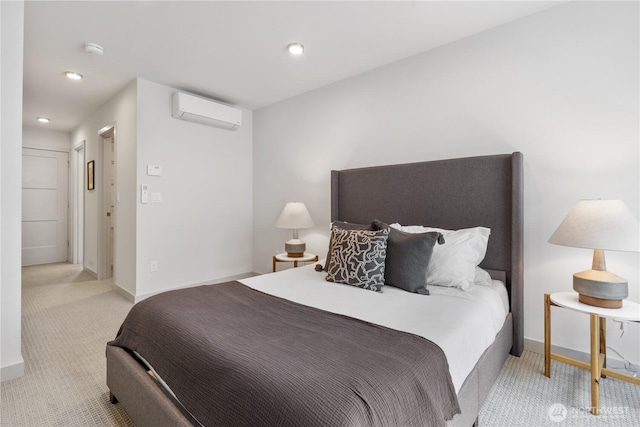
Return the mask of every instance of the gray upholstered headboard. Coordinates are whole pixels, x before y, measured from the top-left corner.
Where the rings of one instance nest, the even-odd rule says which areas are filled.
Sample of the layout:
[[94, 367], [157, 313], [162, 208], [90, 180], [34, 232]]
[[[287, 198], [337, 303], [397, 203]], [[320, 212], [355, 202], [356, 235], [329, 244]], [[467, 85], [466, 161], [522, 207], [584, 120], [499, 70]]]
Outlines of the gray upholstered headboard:
[[389, 223], [396, 222], [406, 225], [422, 225], [453, 229], [481, 226], [489, 227], [491, 231], [486, 257], [480, 266], [487, 269], [505, 271], [514, 325], [514, 333], [512, 354], [519, 356], [524, 348], [523, 325], [523, 153], [517, 152], [511, 154], [475, 157], [333, 171], [331, 177], [331, 219], [365, 224], [375, 218]]

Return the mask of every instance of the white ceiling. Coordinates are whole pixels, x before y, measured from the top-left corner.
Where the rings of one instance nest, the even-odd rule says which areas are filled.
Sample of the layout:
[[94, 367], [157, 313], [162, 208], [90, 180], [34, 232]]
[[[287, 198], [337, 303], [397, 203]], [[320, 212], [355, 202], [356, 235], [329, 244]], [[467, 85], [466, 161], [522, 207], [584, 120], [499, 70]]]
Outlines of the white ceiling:
[[[257, 109], [357, 74], [379, 67], [560, 4], [562, 1], [463, 1], [381, 2], [365, 1], [349, 2], [309, 1], [287, 2], [225, 2], [147, 1], [143, 2], [49, 1], [26, 1], [25, 6], [24, 72], [24, 124], [71, 132], [87, 116], [136, 77], [197, 93], [250, 109]], [[300, 58], [289, 55], [285, 48], [291, 41], [305, 44], [305, 52]], [[104, 56], [89, 55], [82, 49], [85, 42], [97, 43], [104, 47]], [[73, 70], [85, 75], [81, 82], [67, 80], [62, 73]], [[43, 126], [35, 121], [36, 116], [49, 116], [52, 122]]]

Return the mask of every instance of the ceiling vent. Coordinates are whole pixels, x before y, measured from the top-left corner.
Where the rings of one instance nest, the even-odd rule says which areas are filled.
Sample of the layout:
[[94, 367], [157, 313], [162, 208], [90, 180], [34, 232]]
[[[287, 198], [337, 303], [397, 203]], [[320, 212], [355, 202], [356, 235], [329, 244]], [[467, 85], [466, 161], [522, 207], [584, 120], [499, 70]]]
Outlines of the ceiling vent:
[[204, 98], [179, 92], [173, 93], [172, 117], [183, 120], [234, 131], [240, 127], [242, 119], [242, 110]]

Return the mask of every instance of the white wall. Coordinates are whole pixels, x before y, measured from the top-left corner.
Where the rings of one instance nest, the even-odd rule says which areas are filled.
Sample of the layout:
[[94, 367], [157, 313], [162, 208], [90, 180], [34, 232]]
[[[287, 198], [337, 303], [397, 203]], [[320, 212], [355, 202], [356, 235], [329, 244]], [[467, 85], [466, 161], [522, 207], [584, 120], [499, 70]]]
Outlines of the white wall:
[[[244, 276], [252, 271], [252, 111], [243, 110], [243, 124], [239, 130], [233, 132], [172, 119], [171, 114], [171, 96], [175, 89], [137, 78], [102, 107], [88, 117], [72, 134], [73, 147], [85, 140], [85, 161], [96, 160], [96, 191], [85, 191], [85, 267], [96, 272], [99, 260], [99, 212], [101, 196], [102, 148], [98, 130], [115, 123], [116, 191], [120, 201], [116, 203], [114, 282], [128, 298], [136, 301], [158, 292], [234, 276]], [[163, 203], [140, 204], [140, 184], [148, 184], [150, 192], [162, 193]], [[162, 177], [146, 176], [147, 165], [163, 166]], [[151, 260], [158, 261], [158, 271], [151, 273], [150, 266]]]
[[24, 372], [24, 362], [21, 351], [21, 199], [22, 165], [21, 161], [22, 129], [22, 95], [24, 3], [20, 2], [0, 2], [0, 113], [0, 225], [0, 380], [6, 380], [21, 376]]
[[[579, 198], [623, 198], [635, 213], [639, 211], [639, 45], [638, 2], [571, 2], [388, 66], [325, 87], [254, 112], [254, 230], [254, 271], [269, 272], [271, 256], [280, 250], [290, 231], [273, 228], [276, 218], [286, 201], [305, 201], [318, 227], [300, 232], [310, 252], [326, 255], [330, 209], [330, 170], [366, 166], [523, 151], [525, 163], [525, 338], [543, 341], [543, 294], [572, 290], [572, 274], [591, 267], [591, 251], [550, 245], [546, 240]], [[588, 316], [554, 310], [553, 344], [588, 352]], [[630, 300], [640, 301], [639, 254], [607, 252], [608, 269], [629, 279]], [[618, 343], [616, 326], [609, 321], [609, 341], [636, 364], [640, 361], [640, 324], [631, 325], [622, 344]]]
[[85, 163], [95, 160], [95, 190], [89, 191], [85, 189], [85, 225], [84, 264], [85, 268], [97, 273], [99, 259], [99, 221], [102, 196], [102, 139], [98, 133], [106, 126], [115, 125], [116, 129], [115, 141], [116, 181], [116, 192], [120, 194], [120, 202], [116, 204], [116, 220], [114, 271], [114, 283], [131, 294], [135, 294], [136, 230], [136, 157], [137, 131], [137, 87], [135, 79], [105, 104], [86, 118], [81, 125], [72, 132], [72, 146], [76, 147], [85, 141]]
[[[138, 132], [137, 165], [138, 195], [140, 184], [148, 184], [150, 192], [162, 193], [163, 203], [138, 204], [137, 227], [137, 277], [136, 296], [140, 297], [165, 290], [252, 272], [252, 112], [243, 109], [243, 124], [237, 131], [230, 131], [178, 120], [171, 117], [171, 97], [175, 89], [138, 78]], [[147, 165], [161, 166], [164, 174], [160, 177], [147, 175]], [[151, 260], [158, 261], [158, 271], [151, 273], [150, 268]]]
[[57, 151], [65, 151], [69, 152], [71, 149], [71, 133], [67, 132], [48, 129], [31, 126], [23, 126], [22, 131], [22, 147], [45, 149]]

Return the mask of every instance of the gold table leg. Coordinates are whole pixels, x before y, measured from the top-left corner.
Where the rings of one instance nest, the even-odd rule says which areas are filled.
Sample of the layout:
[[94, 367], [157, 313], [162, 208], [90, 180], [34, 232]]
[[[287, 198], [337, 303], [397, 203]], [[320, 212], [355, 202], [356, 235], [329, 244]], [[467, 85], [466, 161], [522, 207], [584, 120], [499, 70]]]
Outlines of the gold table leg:
[[591, 362], [591, 411], [593, 415], [599, 415], [599, 391], [600, 369], [600, 347], [601, 343], [599, 337], [599, 319], [597, 314], [591, 312], [590, 317], [590, 324], [591, 340], [590, 344]]
[[551, 323], [550, 314], [550, 294], [544, 294], [544, 373], [546, 377], [550, 378], [551, 372], [551, 356], [550, 354], [551, 344], [550, 321]]
[[[603, 355], [603, 363], [602, 368], [606, 368], [606, 317], [600, 317], [599, 320], [600, 347], [600, 354]], [[600, 378], [606, 378], [606, 375], [601, 371]]]

